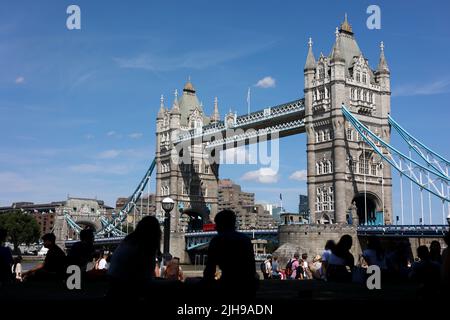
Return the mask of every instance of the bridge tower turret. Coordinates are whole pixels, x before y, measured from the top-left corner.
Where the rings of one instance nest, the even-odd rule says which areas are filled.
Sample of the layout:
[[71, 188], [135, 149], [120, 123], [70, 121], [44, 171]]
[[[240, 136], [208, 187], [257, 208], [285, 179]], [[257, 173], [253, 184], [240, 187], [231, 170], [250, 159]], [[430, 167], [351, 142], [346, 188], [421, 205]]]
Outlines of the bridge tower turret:
[[307, 139], [308, 202], [312, 223], [352, 223], [352, 211], [357, 211], [357, 220], [361, 224], [368, 223], [372, 224], [391, 223], [392, 203], [392, 195], [391, 170], [389, 165], [383, 163], [344, 118], [341, 109], [343, 104], [374, 132], [388, 142], [390, 138], [390, 129], [387, 118], [390, 111], [390, 75], [382, 46], [379, 64], [377, 70], [372, 70], [359, 48], [346, 15], [344, 22], [335, 31], [336, 39], [329, 56], [320, 55], [317, 62], [313, 56], [311, 39], [309, 43], [309, 48], [304, 70], [305, 120]]
[[[171, 218], [171, 231], [176, 232], [182, 232], [186, 230], [187, 222], [182, 213], [197, 214], [206, 222], [212, 220], [217, 212], [218, 170], [219, 165], [205, 160], [204, 142], [196, 140], [181, 146], [176, 143], [180, 135], [186, 134], [194, 136], [200, 132], [205, 125], [218, 122], [220, 118], [217, 100], [215, 100], [213, 116], [211, 118], [205, 115], [202, 104], [198, 100], [194, 86], [190, 80], [184, 86], [180, 99], [177, 90], [175, 91], [173, 104], [170, 110], [165, 108], [163, 99], [157, 116], [156, 141], [156, 214], [163, 215], [161, 201], [166, 197], [170, 197], [176, 202]], [[178, 251], [175, 247], [173, 253]]]

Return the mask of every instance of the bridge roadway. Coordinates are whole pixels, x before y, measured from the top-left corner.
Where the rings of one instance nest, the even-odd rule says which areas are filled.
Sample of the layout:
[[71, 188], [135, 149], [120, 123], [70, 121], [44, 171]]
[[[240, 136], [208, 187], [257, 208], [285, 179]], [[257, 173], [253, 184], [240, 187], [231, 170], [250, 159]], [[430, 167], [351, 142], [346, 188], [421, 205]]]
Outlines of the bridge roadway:
[[[443, 237], [445, 232], [449, 231], [449, 225], [375, 225], [371, 226], [357, 226], [357, 236], [371, 236], [394, 237], [425, 238]], [[205, 245], [218, 233], [214, 231], [204, 232], [199, 231], [197, 232], [188, 232], [185, 234], [186, 244], [186, 248], [188, 251]], [[256, 229], [254, 230], [238, 230], [241, 232], [248, 235], [251, 239], [263, 239], [277, 241], [278, 233], [278, 229]], [[95, 245], [118, 245], [125, 237], [110, 237], [108, 238], [95, 238]], [[65, 242], [66, 248], [70, 248], [77, 240], [70, 240]]]

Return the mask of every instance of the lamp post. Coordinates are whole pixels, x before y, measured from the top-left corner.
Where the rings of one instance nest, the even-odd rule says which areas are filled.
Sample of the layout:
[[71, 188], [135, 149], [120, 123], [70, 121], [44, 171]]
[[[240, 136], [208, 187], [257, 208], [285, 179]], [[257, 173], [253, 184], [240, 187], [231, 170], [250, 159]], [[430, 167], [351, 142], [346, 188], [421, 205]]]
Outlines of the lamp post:
[[164, 223], [164, 236], [163, 253], [167, 255], [170, 251], [170, 213], [173, 209], [175, 204], [174, 200], [168, 197], [167, 197], [162, 200], [162, 207], [165, 212]]

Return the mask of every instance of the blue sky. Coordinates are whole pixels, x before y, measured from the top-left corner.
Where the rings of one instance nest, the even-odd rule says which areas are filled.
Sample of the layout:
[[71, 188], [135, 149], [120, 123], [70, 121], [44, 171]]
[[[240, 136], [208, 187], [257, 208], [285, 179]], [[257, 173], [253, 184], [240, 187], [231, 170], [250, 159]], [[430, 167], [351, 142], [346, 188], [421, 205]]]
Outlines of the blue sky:
[[[214, 96], [218, 96], [221, 115], [231, 108], [241, 114], [246, 112], [247, 87], [252, 87], [252, 110], [303, 97], [303, 68], [307, 50], [308, 37], [312, 37], [316, 56], [322, 51], [328, 55], [334, 40], [334, 31], [346, 11], [360, 47], [373, 68], [378, 63], [379, 42], [383, 40], [392, 78], [392, 113], [401, 124], [430, 146], [449, 158], [448, 133], [450, 86], [450, 26], [448, 1], [423, 2], [365, 1], [282, 1], [202, 1], [15, 1], [0, 2], [0, 114], [1, 140], [0, 157], [0, 205], [7, 205], [14, 201], [54, 201], [64, 199], [67, 195], [100, 198], [112, 205], [117, 197], [130, 194], [150, 163], [155, 151], [154, 138], [155, 120], [159, 105], [159, 98], [162, 93], [172, 102], [174, 88], [181, 90], [189, 74], [207, 113], [212, 113]], [[305, 182], [289, 179], [292, 173], [306, 168], [305, 135], [284, 138], [280, 143], [280, 169], [276, 178], [268, 181], [242, 180], [247, 172], [257, 170], [257, 166], [222, 166], [221, 177], [233, 179], [248, 191], [255, 192], [258, 200], [278, 203], [280, 191], [287, 210], [297, 211], [299, 193], [307, 191]], [[82, 30], [66, 30], [66, 7], [73, 3], [81, 6]], [[381, 9], [381, 30], [370, 30], [366, 28], [367, 6], [377, 3]], [[255, 87], [256, 82], [269, 76], [276, 81], [268, 88]]]

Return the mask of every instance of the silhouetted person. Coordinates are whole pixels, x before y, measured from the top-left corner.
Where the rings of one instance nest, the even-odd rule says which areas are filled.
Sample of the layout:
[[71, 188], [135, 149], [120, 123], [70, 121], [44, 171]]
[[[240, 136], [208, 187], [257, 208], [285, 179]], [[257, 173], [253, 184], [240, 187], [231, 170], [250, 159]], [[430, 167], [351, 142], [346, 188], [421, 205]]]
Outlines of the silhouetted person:
[[430, 297], [430, 294], [432, 294], [438, 286], [440, 281], [440, 267], [438, 263], [431, 261], [430, 252], [426, 246], [419, 246], [417, 249], [417, 255], [420, 261], [416, 262], [412, 265], [410, 276], [412, 280], [420, 284], [420, 292], [426, 297]]
[[11, 273], [11, 267], [13, 263], [13, 259], [11, 250], [9, 247], [3, 246], [6, 241], [7, 233], [5, 229], [0, 228], [0, 286], [3, 284], [11, 282], [12, 278]]
[[88, 263], [92, 261], [94, 252], [94, 233], [92, 229], [83, 229], [80, 233], [80, 241], [74, 244], [70, 250], [67, 257], [69, 265], [78, 265], [82, 272], [86, 272], [87, 267]]
[[158, 220], [153, 216], [145, 216], [138, 224], [135, 230], [124, 239], [114, 252], [112, 256], [110, 265], [107, 273], [110, 277], [110, 289], [107, 296], [116, 299], [131, 299], [144, 296], [149, 288], [155, 275], [155, 265], [156, 257], [160, 247], [161, 231]]
[[441, 247], [439, 241], [435, 240], [433, 240], [430, 245], [430, 257], [431, 261], [438, 263], [440, 265], [442, 264]]
[[321, 260], [322, 264], [321, 265], [321, 272], [324, 279], [326, 279], [327, 270], [329, 263], [329, 259], [332, 253], [332, 251], [336, 245], [335, 241], [333, 240], [327, 240], [326, 244], [325, 245], [323, 253], [322, 251]]
[[[211, 282], [215, 281], [216, 267], [219, 267], [221, 271], [221, 276], [217, 283], [219, 289], [224, 297], [233, 298], [251, 298], [255, 295], [257, 281], [256, 280], [256, 269], [253, 248], [251, 241], [247, 236], [236, 231], [236, 218], [235, 213], [231, 210], [223, 210], [216, 215], [215, 219], [217, 234], [210, 242], [208, 252], [208, 258], [204, 273], [204, 280]], [[226, 293], [231, 293], [227, 297]]]
[[441, 279], [443, 286], [444, 292], [448, 295], [450, 295], [450, 248], [450, 232], [446, 232], [444, 236], [444, 240], [447, 246], [443, 251], [442, 256], [441, 278]]
[[59, 280], [63, 279], [66, 273], [67, 263], [66, 255], [62, 249], [55, 244], [56, 238], [53, 233], [46, 233], [42, 238], [44, 243], [44, 247], [48, 249], [45, 259], [43, 263], [28, 271], [23, 274], [23, 277], [29, 280]]
[[351, 282], [352, 278], [352, 272], [354, 265], [354, 258], [350, 251], [352, 244], [352, 239], [350, 235], [343, 235], [339, 241], [333, 249], [328, 262], [327, 278], [329, 281], [344, 282]]
[[385, 270], [387, 269], [386, 264], [385, 254], [383, 249], [381, 243], [380, 239], [377, 237], [369, 237], [368, 240], [367, 248], [363, 251], [362, 255], [368, 266], [375, 265], [376, 265], [381, 268], [379, 269]]

